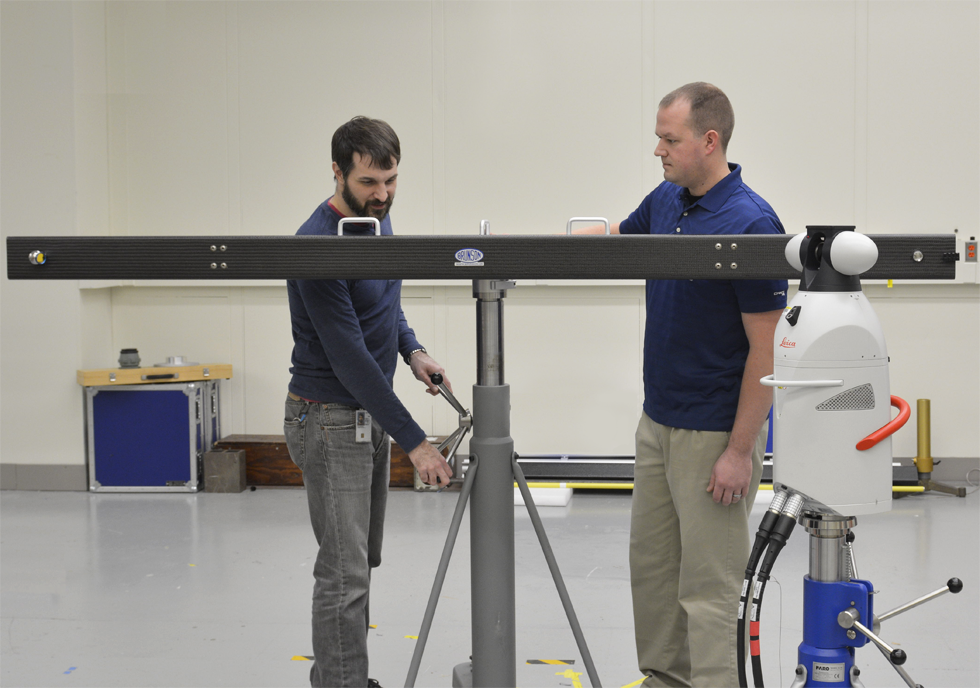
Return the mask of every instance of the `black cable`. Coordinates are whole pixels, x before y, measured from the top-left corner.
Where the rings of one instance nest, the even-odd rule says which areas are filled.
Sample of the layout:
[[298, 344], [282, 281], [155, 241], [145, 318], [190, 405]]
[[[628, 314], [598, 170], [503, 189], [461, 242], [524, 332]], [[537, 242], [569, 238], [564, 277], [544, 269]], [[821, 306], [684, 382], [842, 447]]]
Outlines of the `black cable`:
[[755, 688], [764, 688], [761, 655], [760, 630], [761, 610], [765, 588], [776, 559], [792, 533], [803, 504], [803, 498], [795, 494], [788, 499], [786, 506], [778, 517], [770, 535], [768, 546], [757, 576], [750, 619], [750, 652], [752, 660], [754, 682]]
[[751, 614], [750, 635], [750, 650], [754, 683], [755, 688], [764, 688], [763, 673], [761, 659], [760, 626], [762, 600], [769, 575], [760, 572], [756, 582]]
[[782, 490], [776, 492], [769, 508], [764, 515], [756, 536], [745, 571], [745, 577], [739, 602], [737, 622], [737, 658], [738, 678], [740, 688], [748, 688], [745, 660], [745, 614], [752, 582], [756, 568], [769, 539], [770, 534], [788, 497], [786, 491]]

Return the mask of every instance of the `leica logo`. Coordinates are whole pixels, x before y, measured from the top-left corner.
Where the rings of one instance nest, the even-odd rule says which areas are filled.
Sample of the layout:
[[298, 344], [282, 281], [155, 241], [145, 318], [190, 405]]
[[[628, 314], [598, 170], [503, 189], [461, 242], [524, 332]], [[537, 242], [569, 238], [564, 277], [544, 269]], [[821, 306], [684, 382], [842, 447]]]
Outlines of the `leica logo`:
[[780, 343], [780, 347], [787, 348], [795, 348], [797, 342], [790, 341], [784, 337]]

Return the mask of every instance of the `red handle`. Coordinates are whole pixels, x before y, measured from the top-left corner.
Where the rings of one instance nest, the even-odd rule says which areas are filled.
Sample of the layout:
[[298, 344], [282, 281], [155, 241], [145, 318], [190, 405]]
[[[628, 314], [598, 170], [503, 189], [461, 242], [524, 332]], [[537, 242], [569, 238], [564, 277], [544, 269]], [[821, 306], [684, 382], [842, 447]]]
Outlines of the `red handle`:
[[857, 443], [856, 448], [863, 451], [871, 448], [887, 437], [891, 435], [903, 426], [910, 419], [911, 412], [909, 404], [902, 398], [892, 395], [891, 398], [891, 406], [898, 408], [899, 412], [896, 417], [880, 429], [875, 431]]

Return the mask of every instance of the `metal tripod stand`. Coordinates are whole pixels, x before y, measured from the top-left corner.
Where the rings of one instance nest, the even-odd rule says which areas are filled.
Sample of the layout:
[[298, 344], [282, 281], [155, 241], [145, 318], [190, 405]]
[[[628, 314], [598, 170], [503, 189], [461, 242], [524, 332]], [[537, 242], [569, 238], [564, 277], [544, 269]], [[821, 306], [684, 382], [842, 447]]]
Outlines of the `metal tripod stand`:
[[600, 684], [591, 656], [526, 481], [518, 464], [510, 431], [510, 387], [504, 383], [503, 332], [503, 298], [515, 282], [492, 280], [474, 280], [473, 293], [477, 301], [477, 383], [473, 388], [473, 416], [468, 413], [440, 380], [433, 379], [441, 393], [460, 414], [460, 428], [442, 445], [456, 450], [471, 424], [470, 462], [442, 554], [405, 684], [407, 688], [414, 686], [431, 625], [467, 501], [471, 504], [471, 604], [472, 660], [453, 667], [453, 688], [516, 687], [514, 510], [513, 483], [518, 483], [592, 685], [598, 688]]

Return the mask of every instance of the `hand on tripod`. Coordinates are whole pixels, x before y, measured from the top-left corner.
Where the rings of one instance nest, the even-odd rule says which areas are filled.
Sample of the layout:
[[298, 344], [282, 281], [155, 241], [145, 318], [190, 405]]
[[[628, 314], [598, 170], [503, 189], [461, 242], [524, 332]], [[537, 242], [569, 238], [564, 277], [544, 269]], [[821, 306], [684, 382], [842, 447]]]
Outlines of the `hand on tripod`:
[[418, 446], [409, 452], [409, 458], [417, 471], [421, 480], [427, 484], [444, 487], [450, 484], [453, 472], [446, 460], [427, 440], [423, 440]]

